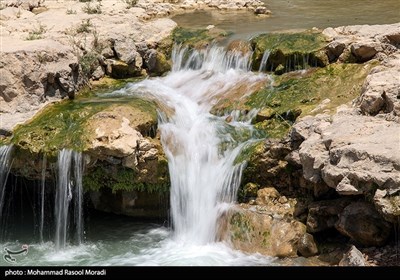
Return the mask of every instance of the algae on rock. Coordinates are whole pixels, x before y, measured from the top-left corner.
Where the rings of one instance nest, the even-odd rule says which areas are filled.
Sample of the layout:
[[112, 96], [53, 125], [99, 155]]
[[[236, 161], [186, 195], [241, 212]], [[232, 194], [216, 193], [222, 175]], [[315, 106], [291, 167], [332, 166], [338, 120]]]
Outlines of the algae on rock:
[[322, 66], [326, 66], [329, 62], [329, 60], [323, 49], [326, 46], [327, 38], [319, 32], [309, 31], [297, 33], [277, 33], [263, 34], [256, 37], [251, 40], [252, 47], [254, 51], [253, 56], [253, 70], [258, 70], [265, 52], [269, 52], [269, 56], [265, 66], [265, 70], [274, 71], [278, 74], [296, 70], [305, 69], [309, 67]]

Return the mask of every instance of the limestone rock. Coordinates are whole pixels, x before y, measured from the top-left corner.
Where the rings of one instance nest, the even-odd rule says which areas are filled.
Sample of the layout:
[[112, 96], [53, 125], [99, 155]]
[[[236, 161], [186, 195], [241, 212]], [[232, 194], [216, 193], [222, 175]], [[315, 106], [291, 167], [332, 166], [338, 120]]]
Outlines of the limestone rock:
[[73, 98], [76, 89], [83, 85], [84, 81], [79, 75], [79, 69], [77, 66], [77, 59], [73, 52], [72, 48], [65, 46], [54, 41], [46, 40], [39, 44], [33, 41], [27, 44], [31, 49], [27, 51], [17, 48], [13, 51], [2, 53], [0, 61], [0, 74], [2, 78], [0, 80], [0, 110], [4, 121], [0, 125], [2, 129], [11, 130], [18, 124], [24, 121], [32, 116], [49, 102], [55, 100], [69, 96]]
[[249, 42], [248, 41], [238, 40], [232, 40], [234, 41], [230, 42], [227, 48], [228, 51], [234, 52], [238, 52], [243, 54], [244, 55], [250, 52], [251, 52], [251, 46]]
[[327, 45], [326, 50], [330, 61], [335, 61], [338, 57], [341, 61], [364, 62], [373, 58], [377, 58], [380, 60], [384, 60], [387, 56], [396, 52], [396, 48], [400, 32], [400, 23], [394, 23], [396, 24], [380, 25], [363, 25], [345, 26], [334, 28], [328, 28], [323, 31], [323, 34], [329, 37], [332, 41]]
[[[128, 67], [119, 67], [125, 70], [115, 76], [122, 77], [140, 75], [143, 67], [143, 58], [136, 50], [135, 43], [140, 42], [150, 43], [154, 45], [171, 34], [172, 30], [176, 27], [176, 23], [167, 18], [146, 22], [140, 20], [141, 15], [146, 14], [146, 10], [135, 7], [128, 10], [123, 2], [107, 1], [101, 3], [102, 13], [89, 16], [80, 9], [86, 4], [77, 2], [73, 9], [77, 13], [67, 13], [71, 8], [67, 1], [45, 1], [39, 0], [19, 1], [3, 0], [2, 5], [1, 17], [2, 23], [2, 48], [0, 58], [0, 108], [2, 116], [0, 131], [11, 131], [18, 124], [27, 120], [48, 103], [67, 97], [74, 98], [76, 92], [86, 83], [88, 78], [87, 74], [94, 74], [92, 79], [99, 79], [103, 74], [97, 63], [105, 68], [107, 74], [117, 73], [118, 64], [106, 63], [105, 59], [123, 60]], [[87, 32], [77, 31], [83, 23], [88, 23]], [[32, 40], [28, 40], [30, 34], [39, 34]], [[41, 13], [36, 15], [30, 11]], [[40, 9], [45, 5], [47, 9]], [[154, 3], [161, 6], [163, 3]]]
[[339, 266], [366, 266], [366, 261], [361, 252], [353, 245], [352, 245], [350, 249], [346, 252], [341, 260], [340, 259]]
[[274, 218], [270, 215], [262, 213], [254, 208], [243, 205], [242, 208], [237, 207], [228, 211], [221, 219], [223, 219], [222, 226], [220, 230], [220, 238], [229, 242], [234, 248], [250, 253], [256, 253], [256, 252], [270, 256], [285, 257], [293, 257], [301, 254], [308, 255], [312, 255], [316, 253], [316, 246], [312, 236], [307, 234], [305, 225], [293, 219], [286, 219]]
[[384, 245], [390, 234], [391, 226], [388, 222], [383, 220], [377, 211], [371, 204], [364, 202], [354, 202], [347, 206], [339, 216], [339, 219], [335, 226], [338, 231], [365, 246], [379, 246]]
[[[342, 116], [335, 116], [332, 125], [326, 129], [322, 136], [322, 142], [329, 143], [329, 161], [326, 161], [322, 171], [322, 176], [325, 182], [331, 187], [336, 188], [345, 176], [351, 181], [353, 187], [364, 192], [369, 192], [372, 182], [384, 188], [399, 188], [400, 184], [400, 171], [395, 167], [400, 165], [400, 157], [392, 150], [399, 141], [400, 129], [399, 124], [369, 117]], [[384, 139], [381, 135], [385, 135]]]
[[171, 65], [170, 64], [167, 60], [164, 54], [161, 53], [154, 49], [150, 49], [145, 52], [144, 59], [144, 64], [150, 73], [160, 75], [170, 70], [171, 69]]
[[373, 72], [369, 75], [364, 83], [361, 96], [357, 101], [357, 105], [359, 105], [363, 113], [373, 115], [380, 113], [391, 113], [396, 116], [400, 116], [400, 102], [399, 98], [400, 90], [400, 79], [398, 78], [400, 75], [400, 67], [386, 67], [383, 66], [374, 68]]
[[312, 235], [308, 233], [305, 233], [301, 239], [299, 240], [298, 251], [299, 252], [301, 256], [308, 257], [314, 256], [314, 255], [318, 254], [318, 248], [316, 244]]
[[131, 39], [126, 39], [128, 40], [120, 41], [118, 40], [114, 42], [114, 48], [115, 52], [117, 55], [118, 59], [119, 59], [127, 64], [134, 64], [136, 61], [137, 55], [138, 55], [134, 41]]
[[291, 137], [295, 139], [308, 138], [300, 144], [299, 155], [303, 169], [304, 177], [311, 182], [317, 182], [322, 179], [329, 186], [342, 194], [357, 194], [370, 192], [373, 183], [383, 188], [397, 190], [400, 185], [400, 171], [397, 167], [400, 163], [400, 159], [394, 149], [399, 142], [400, 128], [399, 124], [375, 118], [344, 113], [333, 116], [331, 124], [317, 117], [305, 118], [294, 126]]
[[382, 215], [385, 219], [385, 220], [395, 224], [396, 223], [398, 222], [400, 215], [400, 193], [395, 193], [391, 194], [390, 190], [382, 190], [378, 189], [375, 193], [374, 198], [374, 204], [376, 208]]
[[360, 43], [355, 43], [351, 45], [351, 50], [352, 54], [356, 57], [357, 61], [363, 62], [367, 61], [371, 59], [379, 52], [383, 51], [383, 49], [379, 43], [369, 42], [363, 42], [362, 44]]
[[[130, 106], [115, 106], [94, 115], [88, 120], [87, 129], [92, 131], [88, 140], [88, 152], [100, 160], [110, 156], [121, 159], [128, 157], [124, 162], [130, 167], [135, 160], [132, 156], [138, 157], [139, 152], [148, 152], [139, 143], [144, 142], [148, 142], [139, 131], [139, 127], [146, 123], [152, 121], [152, 117], [145, 113]], [[148, 146], [154, 147], [149, 142]]]

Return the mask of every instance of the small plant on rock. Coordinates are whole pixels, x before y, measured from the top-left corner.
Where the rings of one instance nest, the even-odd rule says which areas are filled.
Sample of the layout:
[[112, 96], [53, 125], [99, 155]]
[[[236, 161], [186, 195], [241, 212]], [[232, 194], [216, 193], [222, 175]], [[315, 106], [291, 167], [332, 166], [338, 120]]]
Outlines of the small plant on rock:
[[76, 10], [72, 10], [70, 7], [68, 10], [67, 8], [66, 14], [69, 15], [73, 14], [77, 14]]
[[87, 2], [85, 6], [81, 9], [86, 13], [89, 14], [101, 14], [102, 12], [101, 8], [101, 4], [100, 3], [94, 6], [91, 5], [91, 2]]
[[123, 0], [126, 4], [127, 5], [127, 9], [129, 9], [135, 6], [136, 6], [137, 2], [137, 0]]
[[84, 20], [83, 19], [81, 23], [76, 30], [77, 33], [87, 33], [91, 32], [91, 27], [93, 26], [90, 20], [91, 19], [86, 19], [86, 21]]
[[47, 30], [46, 26], [39, 23], [39, 25], [31, 31], [29, 33], [27, 37], [26, 36], [26, 40], [33, 40], [42, 39], [43, 37], [43, 35]]

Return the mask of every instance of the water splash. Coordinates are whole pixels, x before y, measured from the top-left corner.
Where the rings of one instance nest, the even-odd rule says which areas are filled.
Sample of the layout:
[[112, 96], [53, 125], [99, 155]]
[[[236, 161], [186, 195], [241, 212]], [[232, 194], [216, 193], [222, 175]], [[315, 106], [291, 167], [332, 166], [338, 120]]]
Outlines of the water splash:
[[[178, 46], [173, 49], [173, 71], [165, 77], [145, 80], [136, 84], [130, 84], [125, 88], [112, 94], [116, 94], [140, 96], [155, 101], [159, 106], [159, 128], [161, 132], [161, 141], [168, 160], [171, 183], [171, 213], [174, 231], [174, 239], [184, 244], [196, 244], [203, 245], [216, 241], [217, 223], [222, 203], [229, 203], [234, 201], [244, 165], [243, 163], [235, 164], [235, 160], [243, 148], [251, 141], [253, 128], [250, 124], [249, 118], [241, 120], [237, 117], [232, 117], [233, 121], [227, 124], [226, 116], [218, 117], [211, 114], [210, 110], [221, 98], [242, 97], [252, 93], [258, 84], [266, 81], [265, 75], [250, 72], [251, 65], [250, 61], [251, 53], [243, 55], [235, 52], [226, 52], [223, 48], [214, 46], [204, 50], [192, 51]], [[235, 137], [245, 131], [249, 137]]]
[[[55, 237], [55, 245], [57, 250], [64, 248], [67, 242], [67, 237], [69, 229], [69, 206], [74, 194], [75, 195], [74, 219], [78, 243], [82, 242], [83, 231], [82, 206], [82, 154], [65, 148], [58, 153], [58, 180], [56, 192], [55, 209], [56, 228]], [[74, 187], [74, 193], [72, 190]]]
[[0, 146], [0, 224], [2, 220], [2, 214], [4, 203], [4, 198], [7, 180], [11, 167], [12, 163], [11, 156], [13, 148], [13, 145], [3, 145], [5, 146]]

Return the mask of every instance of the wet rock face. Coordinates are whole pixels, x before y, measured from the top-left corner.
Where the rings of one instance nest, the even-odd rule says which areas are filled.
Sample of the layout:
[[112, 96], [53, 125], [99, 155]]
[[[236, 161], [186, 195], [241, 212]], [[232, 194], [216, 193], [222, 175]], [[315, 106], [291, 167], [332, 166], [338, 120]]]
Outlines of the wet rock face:
[[339, 219], [335, 226], [338, 231], [365, 246], [380, 246], [384, 245], [390, 234], [391, 228], [391, 224], [383, 220], [383, 219], [371, 204], [364, 202], [356, 202], [347, 206], [339, 216]]
[[255, 205], [242, 204], [230, 210], [221, 217], [222, 226], [220, 230], [220, 238], [231, 243], [234, 248], [242, 250], [246, 252], [253, 253], [257, 252], [265, 255], [281, 257], [292, 257], [300, 255], [308, 257], [317, 254], [318, 250], [313, 238], [310, 234], [306, 233], [306, 226], [302, 223], [293, 219], [293, 213], [295, 210], [296, 200], [292, 199], [288, 199], [284, 196], [281, 196], [277, 190], [273, 188], [263, 188], [258, 191], [258, 196], [255, 201]]
[[265, 52], [269, 53], [267, 62], [264, 68], [270, 71], [275, 71], [276, 74], [280, 74], [291, 71], [302, 69], [306, 66], [326, 66], [329, 62], [329, 58], [323, 50], [327, 42], [325, 36], [317, 32], [305, 32], [301, 33], [264, 34], [262, 34], [251, 40], [251, 44], [254, 51], [253, 58], [253, 69], [258, 70]]
[[163, 219], [167, 217], [168, 201], [168, 195], [161, 193], [153, 193], [134, 191], [118, 191], [114, 193], [109, 189], [102, 189], [96, 192], [91, 191], [90, 194], [91, 201], [95, 209], [100, 211], [140, 218]]

